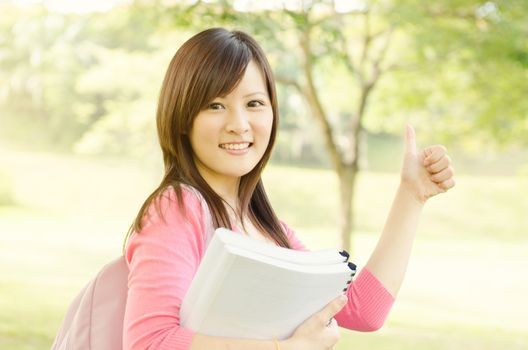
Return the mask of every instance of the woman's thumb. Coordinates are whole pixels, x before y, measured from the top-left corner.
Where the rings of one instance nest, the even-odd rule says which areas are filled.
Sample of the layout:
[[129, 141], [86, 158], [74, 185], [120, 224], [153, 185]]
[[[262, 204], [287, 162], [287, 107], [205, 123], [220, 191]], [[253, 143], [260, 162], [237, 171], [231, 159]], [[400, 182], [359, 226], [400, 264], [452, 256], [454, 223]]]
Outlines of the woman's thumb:
[[406, 125], [405, 146], [405, 150], [407, 153], [416, 154], [417, 152], [415, 129], [409, 124]]
[[347, 296], [345, 295], [341, 295], [328, 304], [321, 312], [322, 315], [325, 320], [328, 320], [334, 317], [346, 304], [348, 300]]

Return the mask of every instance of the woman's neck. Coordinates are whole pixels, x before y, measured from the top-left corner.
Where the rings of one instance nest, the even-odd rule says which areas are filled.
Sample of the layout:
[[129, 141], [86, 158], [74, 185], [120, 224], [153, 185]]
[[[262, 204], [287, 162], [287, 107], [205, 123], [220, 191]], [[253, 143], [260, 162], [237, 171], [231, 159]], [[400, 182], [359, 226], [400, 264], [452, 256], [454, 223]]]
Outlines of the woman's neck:
[[225, 207], [232, 223], [239, 227], [243, 227], [243, 220], [239, 206], [238, 195], [238, 182], [234, 185], [232, 184], [228, 187], [226, 183], [218, 184], [209, 184], [214, 191], [218, 195], [226, 202]]
[[235, 178], [224, 181], [219, 181], [219, 179], [209, 179], [205, 178], [205, 179], [214, 192], [222, 198], [232, 209], [236, 211], [237, 215], [239, 210], [238, 195], [238, 191], [240, 179]]
[[216, 194], [226, 201], [229, 206], [238, 211], [238, 192], [240, 181], [240, 177], [232, 176], [223, 176], [212, 172], [205, 167], [201, 166], [197, 164], [198, 171], [202, 177]]

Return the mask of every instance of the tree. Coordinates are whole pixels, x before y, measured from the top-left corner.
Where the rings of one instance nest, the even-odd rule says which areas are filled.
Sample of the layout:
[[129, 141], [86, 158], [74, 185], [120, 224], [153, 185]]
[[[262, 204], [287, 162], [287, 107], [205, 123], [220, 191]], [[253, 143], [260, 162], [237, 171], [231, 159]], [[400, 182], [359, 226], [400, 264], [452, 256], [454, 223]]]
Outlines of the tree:
[[[354, 189], [359, 168], [360, 140], [366, 124], [377, 124], [379, 130], [394, 131], [393, 124], [401, 127], [408, 113], [421, 122], [431, 124], [436, 139], [447, 140], [479, 130], [480, 135], [472, 135], [470, 139], [488, 141], [489, 137], [496, 141], [515, 142], [515, 135], [528, 135], [528, 128], [525, 121], [528, 105], [523, 97], [526, 90], [526, 23], [527, 6], [513, 0], [499, 3], [457, 0], [430, 3], [419, 1], [367, 1], [349, 3], [349, 8], [343, 9], [335, 1], [299, 1], [296, 6], [277, 8], [238, 8], [228, 1], [209, 2], [200, 7], [196, 4], [194, 14], [214, 19], [214, 25], [225, 24], [247, 29], [258, 36], [272, 55], [278, 51], [282, 55], [275, 68], [279, 82], [294, 87], [307, 103], [312, 115], [319, 125], [332, 166], [339, 179], [341, 231], [342, 247], [351, 248]], [[353, 107], [337, 110], [325, 101], [324, 84], [337, 77], [330, 73], [341, 66], [352, 83], [338, 92], [346, 94]], [[282, 68], [280, 63], [286, 61], [285, 52], [294, 57], [297, 64], [293, 71]], [[491, 90], [499, 91], [508, 85], [515, 86], [515, 93], [508, 95], [497, 93], [491, 99], [487, 96]], [[488, 73], [496, 74], [500, 71], [509, 73], [501, 77], [489, 80]], [[380, 99], [390, 93], [392, 106]], [[400, 119], [400, 123], [387, 123], [388, 117]], [[457, 86], [464, 86], [463, 94]], [[404, 84], [396, 79], [406, 79]], [[374, 98], [376, 107], [372, 108]]]
[[20, 7], [7, 3], [0, 5], [0, 116], [2, 138], [27, 147], [36, 147], [69, 152], [73, 148], [93, 151], [105, 149], [105, 153], [124, 153], [140, 149], [144, 143], [141, 136], [145, 134], [145, 121], [149, 121], [150, 114], [145, 100], [149, 99], [154, 105], [157, 83], [148, 85], [156, 75], [146, 73], [156, 59], [154, 51], [160, 51], [148, 41], [159, 26], [152, 17], [156, 15], [155, 10], [129, 6], [117, 7], [108, 12], [83, 15], [52, 12], [42, 5]]
[[74, 44], [77, 40], [81, 23], [75, 23], [71, 18], [47, 12], [45, 8], [38, 6], [23, 10], [6, 4], [2, 6], [0, 44], [1, 55], [0, 60], [0, 96], [2, 131], [4, 137], [18, 138], [26, 143], [30, 140], [33, 145], [54, 142], [59, 149], [70, 143], [82, 133], [73, 116], [74, 112], [70, 103], [74, 95], [74, 81], [86, 63], [78, 54], [78, 47]]
[[[49, 13], [40, 8], [28, 18], [16, 19], [17, 15], [0, 16], [0, 26], [5, 29], [0, 37], [0, 96], [8, 113], [28, 120], [28, 130], [41, 131], [31, 123], [40, 118], [53, 135], [60, 135], [65, 128], [71, 135], [63, 141], [67, 145], [104, 152], [125, 153], [139, 148], [154, 108], [150, 102], [157, 91], [157, 68], [146, 70], [147, 62], [166, 62], [187, 34], [213, 26], [241, 29], [252, 33], [265, 48], [276, 73], [280, 88], [301, 96], [321, 132], [329, 162], [339, 178], [341, 233], [343, 247], [351, 249], [354, 192], [365, 131], [400, 133], [404, 123], [410, 121], [428, 138], [454, 144], [454, 140], [474, 149], [493, 145], [524, 144], [528, 143], [528, 102], [526, 98], [528, 58], [528, 3], [514, 0], [481, 2], [473, 0], [444, 0], [431, 3], [417, 0], [374, 0], [354, 1], [308, 0], [286, 5], [269, 2], [252, 2], [244, 7], [242, 2], [225, 0], [184, 3], [177, 2], [167, 5], [145, 0], [115, 8], [107, 13], [80, 18]], [[296, 123], [294, 111], [286, 114], [290, 128]], [[121, 81], [117, 77], [138, 76], [137, 82]], [[282, 112], [290, 100], [282, 96]], [[138, 79], [146, 71], [149, 78]], [[28, 30], [15, 31], [23, 25]]]

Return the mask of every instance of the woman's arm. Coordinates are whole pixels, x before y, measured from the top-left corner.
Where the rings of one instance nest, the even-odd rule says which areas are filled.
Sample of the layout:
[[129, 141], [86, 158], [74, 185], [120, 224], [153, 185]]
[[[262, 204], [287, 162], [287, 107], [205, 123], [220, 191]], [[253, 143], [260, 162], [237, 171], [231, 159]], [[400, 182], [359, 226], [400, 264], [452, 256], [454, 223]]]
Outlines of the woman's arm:
[[370, 271], [383, 285], [394, 298], [397, 295], [403, 280], [408, 263], [418, 223], [419, 217], [424, 204], [419, 202], [401, 185], [398, 189], [381, 236], [376, 247], [366, 265], [366, 269]]
[[419, 218], [423, 207], [426, 201], [433, 196], [446, 191], [455, 185], [453, 168], [445, 147], [440, 145], [431, 146], [419, 152], [417, 152], [414, 129], [407, 125], [405, 155], [401, 175], [401, 182], [398, 189], [380, 239], [366, 266], [369, 271], [385, 286], [392, 296], [396, 296], [399, 290], [404, 277], [417, 228]]
[[129, 266], [128, 291], [123, 328], [123, 350], [153, 349], [164, 350], [188, 349], [194, 335], [194, 331], [180, 326], [180, 306], [202, 257], [205, 246], [205, 229], [200, 200], [192, 191], [182, 190], [184, 208], [178, 205], [176, 193], [173, 188], [168, 188], [159, 198], [159, 212], [153, 203], [148, 209], [141, 232], [131, 235], [127, 247], [125, 255]]

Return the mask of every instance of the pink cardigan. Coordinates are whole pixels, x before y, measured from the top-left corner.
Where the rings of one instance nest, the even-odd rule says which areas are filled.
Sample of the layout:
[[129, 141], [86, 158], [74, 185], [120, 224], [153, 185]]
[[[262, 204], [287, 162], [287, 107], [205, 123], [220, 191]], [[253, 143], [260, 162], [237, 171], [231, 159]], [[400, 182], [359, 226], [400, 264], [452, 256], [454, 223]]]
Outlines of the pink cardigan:
[[[174, 188], [168, 188], [161, 197], [160, 206], [164, 218], [161, 219], [152, 205], [148, 210], [148, 217], [141, 232], [132, 234], [127, 247], [125, 257], [130, 269], [128, 280], [128, 293], [123, 330], [123, 350], [153, 349], [181, 350], [189, 348], [194, 334], [191, 330], [181, 327], [179, 317], [180, 306], [203, 256], [206, 242], [206, 236], [211, 230], [209, 213], [203, 198], [192, 188], [182, 188], [186, 214], [181, 212], [178, 205]], [[371, 331], [381, 328], [392, 306], [394, 299], [376, 278], [364, 268], [350, 286], [347, 292], [349, 302], [335, 317], [339, 326], [360, 331]], [[283, 224], [292, 247], [297, 250], [307, 250], [304, 246], [287, 226]]]

